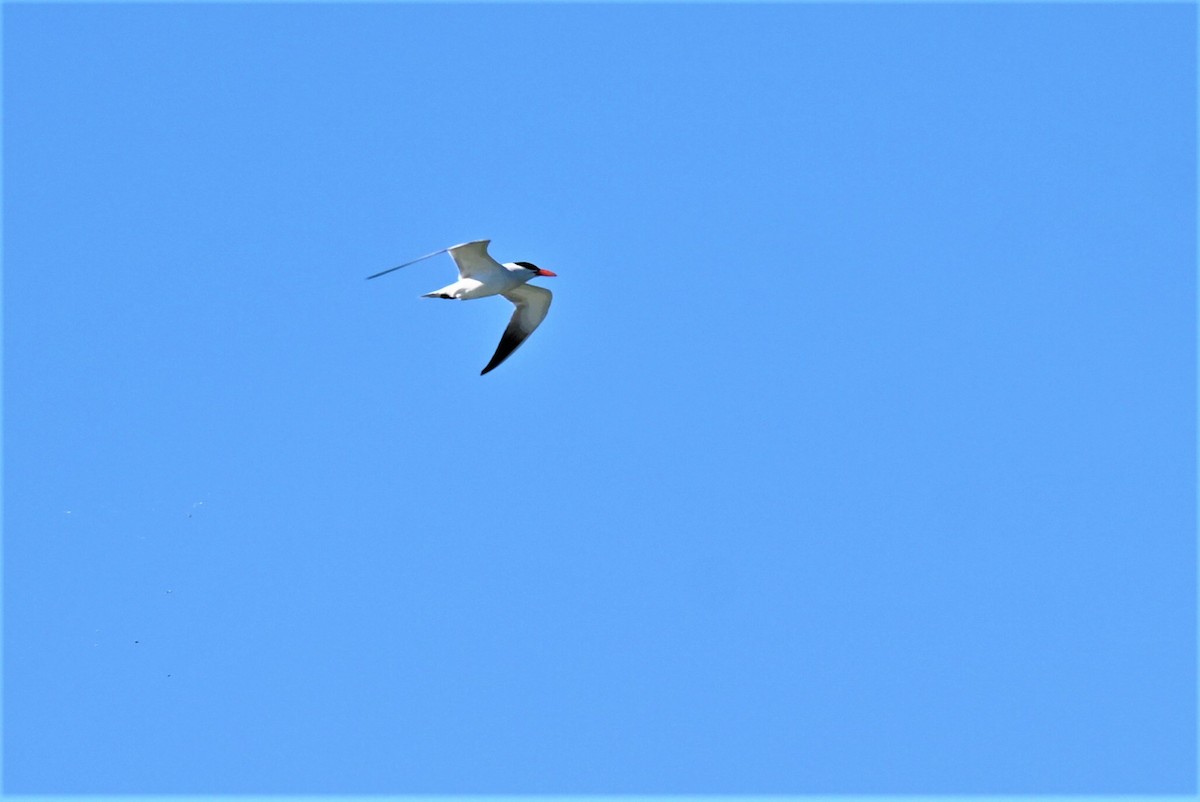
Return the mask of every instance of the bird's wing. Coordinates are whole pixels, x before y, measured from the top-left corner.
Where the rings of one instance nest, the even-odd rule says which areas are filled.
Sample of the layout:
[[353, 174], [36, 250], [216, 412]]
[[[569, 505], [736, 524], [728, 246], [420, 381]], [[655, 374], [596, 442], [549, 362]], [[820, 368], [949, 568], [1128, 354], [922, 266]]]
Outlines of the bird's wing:
[[443, 253], [450, 253], [456, 264], [461, 278], [475, 277], [479, 279], [482, 275], [493, 274], [504, 271], [504, 268], [487, 254], [487, 246], [491, 240], [481, 240], [453, 246], [436, 251], [405, 263], [371, 275], [367, 279], [373, 279]]
[[416, 263], [440, 254], [445, 253], [450, 249], [441, 249], [405, 263], [376, 273], [367, 277], [368, 280], [377, 278]]
[[517, 307], [491, 360], [481, 373], [483, 375], [494, 369], [512, 354], [540, 324], [546, 316], [552, 300], [552, 292], [541, 287], [524, 284], [502, 294]]
[[489, 275], [498, 275], [506, 272], [502, 266], [488, 255], [487, 248], [490, 240], [480, 240], [450, 247], [447, 250], [457, 265], [460, 278], [474, 278], [482, 280]]

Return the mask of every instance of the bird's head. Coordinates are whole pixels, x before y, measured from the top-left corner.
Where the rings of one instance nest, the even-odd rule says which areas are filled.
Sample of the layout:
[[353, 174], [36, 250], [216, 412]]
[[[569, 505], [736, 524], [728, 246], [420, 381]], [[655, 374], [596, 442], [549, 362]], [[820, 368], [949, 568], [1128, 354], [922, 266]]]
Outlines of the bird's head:
[[516, 262], [515, 265], [526, 270], [531, 271], [532, 276], [537, 276], [556, 277], [556, 274], [550, 271], [542, 269], [531, 263], [527, 262]]

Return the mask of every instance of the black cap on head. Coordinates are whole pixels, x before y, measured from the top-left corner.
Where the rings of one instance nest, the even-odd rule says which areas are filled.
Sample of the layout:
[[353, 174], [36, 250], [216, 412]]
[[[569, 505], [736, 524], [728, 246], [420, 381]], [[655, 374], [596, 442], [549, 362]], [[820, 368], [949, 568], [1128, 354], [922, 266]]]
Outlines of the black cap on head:
[[537, 266], [531, 263], [527, 262], [520, 261], [514, 263], [516, 264], [530, 270], [536, 271], [541, 270]]

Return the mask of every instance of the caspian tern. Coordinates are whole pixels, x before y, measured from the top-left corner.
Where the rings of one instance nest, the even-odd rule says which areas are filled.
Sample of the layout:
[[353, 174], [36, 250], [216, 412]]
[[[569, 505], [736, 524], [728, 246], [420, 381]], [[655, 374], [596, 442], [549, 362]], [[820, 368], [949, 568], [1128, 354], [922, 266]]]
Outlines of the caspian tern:
[[431, 257], [448, 252], [458, 267], [459, 280], [447, 286], [421, 296], [427, 298], [468, 300], [496, 295], [501, 295], [514, 304], [516, 308], [493, 356], [480, 375], [485, 375], [506, 360], [546, 318], [553, 294], [544, 288], [527, 284], [532, 278], [539, 276], [555, 277], [555, 273], [540, 268], [530, 262], [498, 263], [487, 252], [488, 240], [479, 240], [449, 247], [367, 277], [373, 279]]

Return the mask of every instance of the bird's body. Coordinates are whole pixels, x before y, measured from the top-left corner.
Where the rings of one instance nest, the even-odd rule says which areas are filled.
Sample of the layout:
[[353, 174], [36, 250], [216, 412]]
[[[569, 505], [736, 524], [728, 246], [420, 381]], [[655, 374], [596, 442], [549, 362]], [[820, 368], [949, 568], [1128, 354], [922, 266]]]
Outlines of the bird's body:
[[498, 263], [487, 253], [488, 240], [479, 240], [454, 246], [368, 277], [374, 278], [429, 257], [445, 252], [450, 254], [458, 268], [459, 280], [421, 297], [469, 300], [500, 294], [514, 304], [516, 308], [493, 357], [480, 375], [486, 374], [504, 361], [540, 324], [547, 314], [552, 298], [550, 291], [527, 283], [536, 276], [556, 276], [552, 272], [543, 270], [528, 262]]
[[491, 284], [475, 279], [461, 279], [453, 283], [433, 292], [422, 295], [421, 297], [468, 300], [500, 294], [495, 283]]

